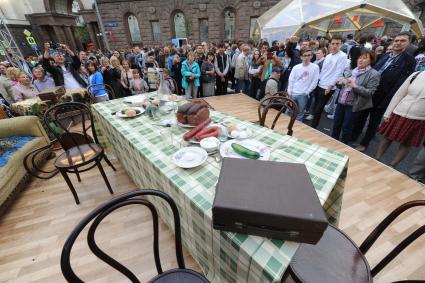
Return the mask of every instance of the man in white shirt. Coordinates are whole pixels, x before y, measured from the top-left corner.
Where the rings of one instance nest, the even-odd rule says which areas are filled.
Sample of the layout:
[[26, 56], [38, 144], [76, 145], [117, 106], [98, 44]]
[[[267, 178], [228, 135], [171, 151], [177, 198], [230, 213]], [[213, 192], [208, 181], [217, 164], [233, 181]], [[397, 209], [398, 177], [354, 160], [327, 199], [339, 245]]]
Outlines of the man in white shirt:
[[291, 99], [295, 101], [298, 107], [298, 110], [296, 118], [299, 122], [303, 120], [304, 111], [306, 107], [309, 95], [316, 87], [318, 82], [320, 73], [318, 65], [311, 63], [311, 59], [313, 56], [313, 51], [309, 48], [301, 48], [301, 55], [302, 63], [297, 65], [293, 68], [289, 77], [288, 89], [288, 93]]
[[344, 52], [340, 51], [342, 44], [342, 36], [336, 35], [331, 39], [330, 46], [330, 54], [325, 57], [319, 79], [319, 84], [315, 91], [315, 98], [314, 117], [311, 124], [312, 128], [317, 128], [324, 108], [328, 101], [332, 96], [334, 92], [337, 79], [343, 76], [343, 74], [346, 64], [347, 60], [347, 56]]

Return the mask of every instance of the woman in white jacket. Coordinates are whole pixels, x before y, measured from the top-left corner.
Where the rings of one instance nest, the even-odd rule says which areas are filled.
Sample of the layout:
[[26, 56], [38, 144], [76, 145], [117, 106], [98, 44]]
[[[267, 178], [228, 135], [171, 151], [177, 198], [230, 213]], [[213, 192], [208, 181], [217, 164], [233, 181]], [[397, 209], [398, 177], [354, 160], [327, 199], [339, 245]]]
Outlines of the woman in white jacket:
[[391, 144], [394, 141], [400, 144], [399, 150], [390, 165], [394, 167], [398, 165], [407, 155], [412, 146], [419, 147], [425, 134], [425, 72], [416, 72], [409, 77], [394, 95], [384, 115], [384, 121], [379, 130], [383, 137], [378, 150], [376, 158], [379, 160]]

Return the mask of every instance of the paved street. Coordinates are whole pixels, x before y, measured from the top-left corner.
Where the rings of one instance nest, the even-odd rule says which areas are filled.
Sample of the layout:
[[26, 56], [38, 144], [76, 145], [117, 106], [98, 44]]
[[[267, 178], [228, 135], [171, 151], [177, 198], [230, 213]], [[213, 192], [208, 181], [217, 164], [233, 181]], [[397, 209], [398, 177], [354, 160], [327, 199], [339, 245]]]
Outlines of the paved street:
[[[420, 149], [421, 148], [412, 148], [408, 156], [398, 165], [396, 169], [402, 173], [407, 174], [411, 164], [412, 164], [415, 157]], [[325, 113], [323, 115], [319, 125], [318, 130], [329, 135], [330, 135], [332, 127], [332, 120], [326, 117]], [[372, 157], [374, 157], [377, 151], [380, 140], [381, 140], [381, 135], [377, 134], [373, 141], [370, 144], [365, 153], [366, 154]], [[387, 151], [382, 161], [384, 163], [388, 165], [391, 161], [393, 157], [396, 153], [398, 149], [398, 145], [393, 143]], [[308, 124], [310, 122], [304, 121]]]

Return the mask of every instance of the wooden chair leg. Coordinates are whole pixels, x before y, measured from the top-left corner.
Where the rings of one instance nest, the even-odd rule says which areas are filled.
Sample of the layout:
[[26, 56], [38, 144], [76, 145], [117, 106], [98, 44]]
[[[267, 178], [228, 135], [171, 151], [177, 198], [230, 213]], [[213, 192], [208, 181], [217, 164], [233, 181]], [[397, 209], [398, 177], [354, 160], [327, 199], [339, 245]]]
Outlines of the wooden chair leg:
[[97, 160], [96, 163], [99, 170], [105, 182], [110, 193], [113, 194], [113, 191], [108, 180], [103, 168], [101, 164], [100, 160]]
[[116, 171], [116, 169], [110, 161], [106, 155], [104, 155], [104, 158], [107, 164], [115, 171]]
[[80, 202], [77, 194], [69, 177], [64, 169], [61, 169], [59, 170], [66, 182], [74, 197], [75, 201], [77, 205], [81, 203]]
[[77, 167], [75, 167], [74, 170], [77, 177], [78, 182], [81, 182], [81, 180], [79, 172]]

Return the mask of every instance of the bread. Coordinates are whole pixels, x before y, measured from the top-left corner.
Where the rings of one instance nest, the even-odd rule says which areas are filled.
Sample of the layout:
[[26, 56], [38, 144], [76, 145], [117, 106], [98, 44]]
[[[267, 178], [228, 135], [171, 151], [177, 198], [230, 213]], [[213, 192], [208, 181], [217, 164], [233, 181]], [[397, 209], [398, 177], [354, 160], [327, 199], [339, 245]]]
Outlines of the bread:
[[176, 113], [177, 120], [179, 123], [192, 125], [192, 126], [196, 126], [208, 119], [210, 115], [209, 110], [206, 105], [197, 103], [186, 103], [178, 108], [177, 115]]

